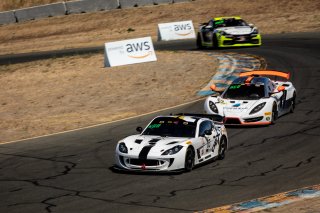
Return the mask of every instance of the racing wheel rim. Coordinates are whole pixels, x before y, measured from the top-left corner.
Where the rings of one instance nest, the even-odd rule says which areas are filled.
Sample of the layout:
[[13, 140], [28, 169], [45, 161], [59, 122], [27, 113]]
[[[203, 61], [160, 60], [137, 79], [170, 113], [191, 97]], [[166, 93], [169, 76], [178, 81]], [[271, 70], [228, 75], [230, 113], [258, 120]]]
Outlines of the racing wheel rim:
[[219, 154], [218, 159], [221, 160], [225, 158], [225, 154], [227, 146], [227, 142], [225, 137], [222, 137], [220, 143], [219, 150]]
[[187, 172], [191, 171], [194, 165], [194, 153], [192, 149], [190, 148], [188, 148], [186, 153], [185, 164], [185, 171]]
[[295, 102], [296, 97], [295, 92], [292, 99], [292, 101], [290, 111], [292, 113], [293, 113], [295, 109], [296, 101]]
[[274, 124], [276, 119], [278, 118], [278, 113], [276, 105], [274, 103], [272, 111], [272, 119], [271, 123]]

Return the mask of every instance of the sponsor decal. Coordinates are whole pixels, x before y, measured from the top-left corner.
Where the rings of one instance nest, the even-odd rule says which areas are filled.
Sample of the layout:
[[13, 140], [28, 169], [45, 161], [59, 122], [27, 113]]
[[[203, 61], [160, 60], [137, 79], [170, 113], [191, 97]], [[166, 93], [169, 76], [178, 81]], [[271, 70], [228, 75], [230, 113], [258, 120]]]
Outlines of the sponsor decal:
[[248, 107], [235, 107], [237, 108], [231, 107], [224, 107], [223, 109], [227, 111], [240, 111], [248, 109], [246, 108]]
[[237, 103], [232, 106], [234, 107], [238, 107], [242, 104], [239, 103]]
[[[184, 36], [190, 35], [193, 31], [192, 32], [193, 28], [193, 27], [191, 23], [182, 24], [184, 23], [180, 24], [178, 24], [174, 25], [174, 30], [177, 35]], [[188, 32], [185, 32], [186, 31]], [[183, 32], [185, 33], [182, 33]]]
[[155, 61], [157, 60], [152, 42], [151, 37], [144, 37], [146, 38], [131, 39], [122, 41], [106, 43], [105, 46], [105, 66], [108, 67], [124, 65], [131, 64]]
[[228, 88], [231, 89], [238, 89], [242, 86], [240, 85], [232, 85]]
[[161, 40], [167, 41], [172, 40], [186, 39], [191, 38], [195, 38], [195, 32], [192, 21], [184, 21], [180, 22], [164, 23], [158, 24], [158, 38], [159, 42]]
[[147, 127], [151, 129], [157, 128], [160, 128], [161, 124], [152, 124]]

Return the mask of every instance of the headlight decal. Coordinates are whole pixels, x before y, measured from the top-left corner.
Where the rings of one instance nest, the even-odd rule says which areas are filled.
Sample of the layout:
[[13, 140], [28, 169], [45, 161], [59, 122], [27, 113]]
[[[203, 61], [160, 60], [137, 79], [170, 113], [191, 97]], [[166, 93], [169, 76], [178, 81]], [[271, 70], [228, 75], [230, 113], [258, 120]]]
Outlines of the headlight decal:
[[264, 103], [261, 103], [254, 107], [249, 114], [251, 114], [249, 115], [259, 112], [262, 108], [263, 110], [263, 108], [266, 104], [266, 102], [262, 102]]
[[213, 112], [218, 113], [218, 109], [216, 105], [213, 101], [209, 101], [209, 107]]
[[172, 155], [178, 153], [183, 147], [184, 146], [178, 145], [174, 147], [170, 149], [169, 149], [162, 153], [162, 155]]
[[125, 144], [126, 143], [123, 142], [119, 143], [118, 150], [122, 153], [128, 153], [128, 149]]

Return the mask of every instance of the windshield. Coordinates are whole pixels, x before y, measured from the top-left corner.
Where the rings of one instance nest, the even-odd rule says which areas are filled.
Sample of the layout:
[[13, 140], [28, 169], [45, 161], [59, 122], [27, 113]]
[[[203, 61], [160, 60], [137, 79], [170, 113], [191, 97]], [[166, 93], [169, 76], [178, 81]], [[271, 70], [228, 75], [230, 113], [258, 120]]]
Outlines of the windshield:
[[160, 118], [155, 118], [144, 131], [141, 135], [155, 135], [165, 137], [184, 137], [191, 138], [195, 137], [196, 127], [196, 122], [189, 122], [182, 119], [171, 117], [158, 117]]
[[232, 19], [226, 19], [216, 20], [215, 22], [215, 26], [216, 28], [223, 27], [227, 27], [244, 26], [248, 26], [248, 24], [244, 21], [240, 19], [236, 19], [230, 18]]
[[265, 95], [264, 89], [264, 85], [246, 84], [232, 84], [234, 85], [230, 85], [229, 87], [223, 95], [222, 97], [226, 99], [246, 100], [257, 100], [264, 97]]

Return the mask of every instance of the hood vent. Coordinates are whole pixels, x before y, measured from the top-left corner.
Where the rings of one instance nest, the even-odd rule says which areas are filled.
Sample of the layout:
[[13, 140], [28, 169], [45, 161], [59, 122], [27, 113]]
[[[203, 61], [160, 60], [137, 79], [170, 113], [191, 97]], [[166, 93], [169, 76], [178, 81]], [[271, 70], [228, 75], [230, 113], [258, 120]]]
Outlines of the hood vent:
[[159, 138], [156, 138], [152, 139], [148, 142], [153, 143], [157, 142], [162, 139]]
[[155, 145], [156, 143], [157, 142], [162, 139], [158, 138], [153, 138], [155, 139], [151, 139], [149, 142], [150, 145]]
[[140, 144], [142, 144], [140, 143], [144, 140], [140, 139], [136, 139], [135, 142], [135, 143]]
[[177, 141], [172, 141], [174, 142], [171, 142], [165, 145], [170, 145], [178, 143]]

